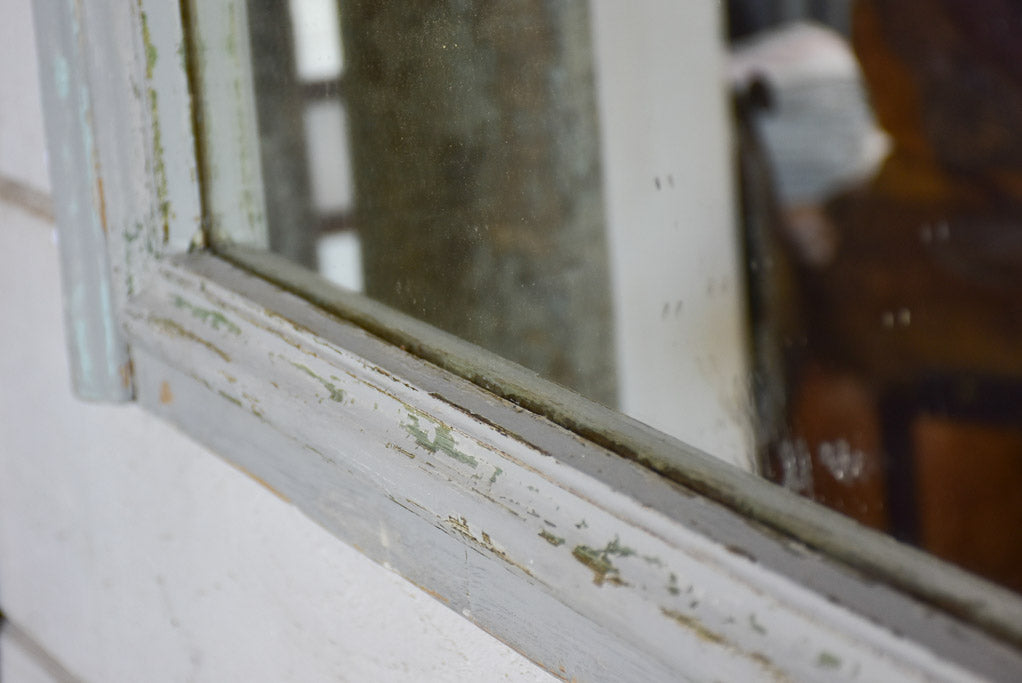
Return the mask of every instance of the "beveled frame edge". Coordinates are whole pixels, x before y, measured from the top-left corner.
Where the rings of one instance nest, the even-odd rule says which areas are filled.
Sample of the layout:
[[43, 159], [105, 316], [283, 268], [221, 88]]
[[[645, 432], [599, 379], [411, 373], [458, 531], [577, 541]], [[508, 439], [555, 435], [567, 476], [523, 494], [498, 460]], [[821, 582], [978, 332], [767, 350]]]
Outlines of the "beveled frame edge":
[[[406, 577], [554, 673], [583, 680], [668, 680], [682, 674], [701, 679], [729, 671], [728, 679], [861, 677], [865, 680], [963, 680], [966, 670], [1008, 681], [1022, 663], [1021, 654], [979, 630], [786, 537], [391, 344], [301, 298], [207, 253], [196, 253], [163, 261], [152, 284], [126, 308], [126, 330], [133, 343], [140, 402], [171, 420], [341, 538]], [[928, 579], [947, 579], [939, 565]]]
[[[881, 680], [965, 677], [964, 669], [1005, 680], [1022, 668], [1019, 652], [968, 621], [1018, 644], [1019, 598], [907, 549], [894, 551], [900, 574], [967, 610], [965, 621], [853, 571], [844, 563], [818, 555], [790, 537], [652, 474], [648, 470], [317, 308], [283, 289], [206, 254], [178, 256], [201, 223], [186, 57], [177, 2], [161, 0], [87, 7], [72, 1], [36, 5], [37, 25], [55, 20], [75, 29], [58, 40], [75, 40], [90, 112], [85, 129], [63, 128], [49, 138], [92, 136], [100, 193], [92, 197], [109, 257], [115, 317], [131, 341], [139, 400], [283, 495], [336, 535], [398, 571], [557, 675], [596, 679], [708, 677], [731, 671], [735, 680], [789, 675], [800, 680], [846, 674]], [[897, 544], [858, 529], [823, 508], [790, 500], [796, 518], [825, 534], [838, 530], [837, 545], [865, 542], [870, 557]], [[740, 511], [742, 495], [762, 502], [766, 484], [749, 479], [732, 490]], [[360, 415], [371, 398], [383, 416]], [[89, 176], [71, 174], [71, 179], [92, 189]], [[209, 419], [214, 409], [231, 419]], [[689, 588], [703, 596], [679, 598]], [[181, 60], [158, 57], [181, 51]]]
[[342, 288], [274, 254], [238, 245], [218, 247], [215, 254], [422, 360], [462, 378], [625, 459], [631, 460], [696, 494], [701, 495], [774, 532], [824, 554], [849, 567], [959, 617], [980, 624], [1011, 643], [1022, 644], [1022, 601], [1014, 594], [888, 536], [866, 528], [840, 514], [721, 461], [673, 437], [545, 379], [534, 372], [400, 312]]

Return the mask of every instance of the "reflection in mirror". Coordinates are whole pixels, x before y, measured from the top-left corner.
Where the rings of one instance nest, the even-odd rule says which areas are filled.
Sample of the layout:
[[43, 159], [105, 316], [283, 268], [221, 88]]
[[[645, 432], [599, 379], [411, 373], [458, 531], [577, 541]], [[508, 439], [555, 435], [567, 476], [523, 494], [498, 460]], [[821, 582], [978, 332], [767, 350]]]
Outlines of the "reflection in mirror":
[[[767, 333], [759, 337], [761, 355], [773, 352], [784, 372], [777, 429], [768, 442], [765, 473], [794, 490], [1018, 590], [1022, 589], [1022, 546], [1014, 534], [1022, 520], [1022, 353], [1022, 196], [1018, 179], [1022, 163], [1022, 52], [1005, 29], [1018, 15], [1017, 4], [1004, 1], [961, 3], [948, 0], [856, 0], [848, 22], [856, 63], [842, 57], [837, 37], [805, 24], [743, 39], [733, 64], [736, 77], [760, 92], [756, 132], [770, 150], [769, 164], [776, 181], [777, 214], [754, 234], [767, 253], [778, 256], [770, 275], [754, 275]], [[838, 71], [859, 65], [871, 109], [888, 140], [869, 130]], [[838, 185], [820, 184], [833, 162], [843, 163], [849, 175]]]
[[[240, 90], [235, 102], [204, 102], [207, 193], [216, 199], [240, 159], [263, 184], [242, 190], [261, 199], [252, 224], [238, 226], [229, 202], [211, 201], [213, 244], [238, 243], [268, 248], [343, 285], [503, 356], [595, 401], [618, 409], [744, 469], [754, 468], [747, 384], [748, 358], [726, 101], [719, 36], [723, 18], [714, 5], [651, 1], [629, 9], [615, 2], [393, 4], [300, 0], [283, 3], [254, 0], [216, 7], [195, 3], [204, 87], [214, 99]], [[249, 100], [257, 115], [247, 130], [226, 113]], [[679, 64], [704, 64], [698, 78], [678, 79]], [[676, 41], [677, 26], [692, 27], [694, 40]]]
[[944, 0], [725, 3], [583, 1], [382, 3], [366, 0], [237, 0], [193, 5], [201, 75], [207, 209], [213, 246], [243, 244], [271, 250], [339, 284], [463, 338], [721, 458], [1015, 589], [1022, 590], [1022, 548], [1012, 533], [1022, 522], [1022, 353], [1021, 137], [1014, 124], [1022, 115], [1022, 54], [1003, 28], [1015, 10], [1008, 0], [962, 3]]

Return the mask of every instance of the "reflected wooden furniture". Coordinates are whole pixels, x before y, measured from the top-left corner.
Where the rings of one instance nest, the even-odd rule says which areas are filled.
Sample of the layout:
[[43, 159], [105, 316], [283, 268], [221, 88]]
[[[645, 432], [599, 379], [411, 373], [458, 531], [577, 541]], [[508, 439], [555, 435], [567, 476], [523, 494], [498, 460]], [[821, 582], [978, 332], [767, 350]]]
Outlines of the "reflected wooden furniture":
[[1000, 0], [973, 3], [862, 0], [854, 10], [855, 44], [878, 118], [893, 140], [893, 151], [877, 175], [829, 200], [820, 211], [797, 218], [817, 240], [812, 251], [796, 239], [788, 239], [801, 326], [787, 348], [790, 385], [789, 434], [774, 449], [774, 470], [779, 479], [800, 456], [811, 459], [811, 477], [803, 482], [804, 492], [864, 522], [1022, 591], [1022, 542], [1015, 531], [1022, 527], [1022, 126], [1022, 59], [1015, 59], [1020, 48], [997, 28], [1013, 6]]

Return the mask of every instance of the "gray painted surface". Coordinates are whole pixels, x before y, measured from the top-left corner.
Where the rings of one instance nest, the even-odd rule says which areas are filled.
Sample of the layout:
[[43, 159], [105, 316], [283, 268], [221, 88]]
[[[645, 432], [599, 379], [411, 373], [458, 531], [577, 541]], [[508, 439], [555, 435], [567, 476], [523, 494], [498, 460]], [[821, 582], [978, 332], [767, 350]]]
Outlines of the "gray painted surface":
[[[383, 681], [394, 683], [504, 681], [541, 683], [551, 676], [392, 572], [374, 563], [248, 476], [136, 404], [100, 405], [78, 401], [70, 393], [62, 327], [58, 257], [52, 236], [54, 225], [0, 200], [0, 379], [0, 609], [50, 656], [83, 681], [94, 683], [136, 683], [141, 681], [252, 682]], [[0, 635], [0, 682], [54, 683], [33, 653]]]
[[[1007, 681], [1022, 664], [1019, 653], [957, 619], [871, 581], [795, 542], [689, 491], [365, 333], [290, 294], [207, 255], [196, 254], [161, 264], [155, 285], [129, 305], [127, 327], [136, 347], [141, 402], [182, 426], [334, 533], [396, 571], [556, 674], [587, 680], [766, 679], [829, 680], [838, 674], [863, 680], [969, 680], [968, 668]], [[868, 553], [885, 544], [906, 573], [936, 588], [996, 602], [986, 609], [1017, 622], [1018, 600], [920, 555], [898, 554], [893, 543], [812, 505], [797, 514], [816, 514], [818, 524]], [[746, 494], [760, 497], [768, 485], [749, 477]]]
[[93, 128], [94, 112], [85, 55], [86, 38], [82, 31], [81, 4], [52, 2], [34, 4], [38, 34], [41, 91], [50, 148], [49, 165], [52, 189], [62, 199], [55, 205], [63, 272], [65, 321], [73, 387], [80, 397], [90, 400], [124, 401], [132, 398], [131, 374], [127, 348], [116, 322], [105, 234], [108, 229], [107, 202]]
[[[281, 495], [330, 532], [402, 574], [454, 609], [560, 676], [597, 680], [756, 680], [787, 677], [796, 680], [970, 680], [978, 676], [1009, 680], [1022, 668], [1022, 653], [990, 634], [1018, 643], [1022, 616], [1018, 598], [926, 558], [684, 447], [647, 454], [675, 459], [680, 478], [717, 498], [705, 497], [424, 361], [268, 283], [207, 254], [178, 257], [175, 236], [197, 226], [195, 190], [188, 163], [159, 163], [160, 149], [188, 150], [187, 126], [166, 126], [167, 113], [138, 83], [149, 83], [158, 95], [183, 80], [183, 69], [155, 72], [143, 13], [113, 3], [84, 16], [91, 82], [104, 89], [93, 97], [94, 132], [106, 194], [114, 299], [134, 348], [139, 399], [150, 410], [171, 420]], [[558, 410], [595, 410], [581, 399], [567, 402]], [[639, 442], [656, 444], [665, 437], [639, 430]], [[174, 12], [167, 11], [165, 38], [173, 41]], [[795, 536], [829, 550], [817, 555]]]

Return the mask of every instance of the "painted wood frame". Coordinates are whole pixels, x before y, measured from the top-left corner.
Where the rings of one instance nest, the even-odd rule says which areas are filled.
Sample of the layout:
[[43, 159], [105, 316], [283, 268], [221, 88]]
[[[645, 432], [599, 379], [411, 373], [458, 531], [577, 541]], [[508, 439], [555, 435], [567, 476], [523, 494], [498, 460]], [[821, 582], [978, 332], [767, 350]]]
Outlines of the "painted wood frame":
[[[541, 381], [532, 374], [262, 255], [239, 250], [216, 255], [202, 249], [203, 211], [195, 127], [202, 122], [188, 82], [194, 59], [182, 38], [189, 11], [174, 0], [102, 3], [35, 3], [51, 157], [59, 161], [54, 183], [69, 292], [81, 285], [101, 295], [72, 310], [72, 320], [106, 332], [108, 344], [80, 346], [77, 364], [115, 357], [101, 349], [130, 347], [134, 397], [299, 508], [335, 535], [411, 581], [550, 671], [568, 680], [1014, 680], [1022, 669], [1022, 601], [1015, 596], [714, 460], [639, 424]], [[90, 397], [125, 398], [124, 363], [114, 360], [93, 367]], [[94, 264], [86, 276], [74, 265], [84, 258]]]

